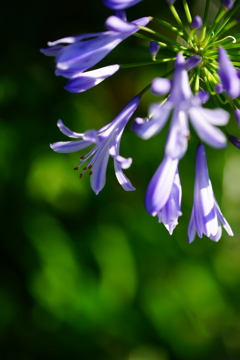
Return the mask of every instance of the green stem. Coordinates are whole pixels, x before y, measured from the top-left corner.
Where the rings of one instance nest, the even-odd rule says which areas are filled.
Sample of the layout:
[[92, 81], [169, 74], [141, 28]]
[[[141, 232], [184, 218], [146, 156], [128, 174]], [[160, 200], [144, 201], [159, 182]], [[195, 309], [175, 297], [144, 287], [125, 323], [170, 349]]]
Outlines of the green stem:
[[187, 19], [189, 24], [191, 24], [192, 20], [192, 18], [188, 5], [186, 0], [182, 0], [183, 2], [184, 9], [186, 14]]
[[137, 33], [132, 34], [136, 37], [149, 41], [153, 41], [157, 42], [160, 46], [166, 48], [170, 48], [172, 51], [172, 47], [170, 47], [166, 44], [162, 42], [158, 41], [157, 41], [154, 39], [138, 33]]
[[140, 29], [144, 31], [148, 32], [165, 40], [172, 44], [178, 48], [180, 49], [178, 50], [187, 50], [187, 48], [181, 45], [177, 42], [164, 35], [153, 30], [143, 26], [139, 26]]
[[176, 59], [176, 57], [172, 57], [174, 58], [169, 58], [159, 59], [154, 61], [142, 62], [138, 63], [124, 64], [120, 64], [120, 67], [123, 68], [129, 68], [143, 66], [153, 65], [161, 63], [175, 61]]
[[209, 43], [209, 40], [212, 35], [212, 34], [222, 18], [226, 13], [226, 10], [225, 10], [221, 8], [220, 8], [210, 28], [208, 31], [205, 39], [204, 42], [205, 45], [208, 44], [208, 46], [211, 41], [212, 43], [212, 39]]
[[188, 34], [183, 24], [182, 23], [182, 22], [174, 6], [175, 5], [170, 5], [169, 7], [175, 19], [182, 30], [184, 34], [184, 38], [187, 42], [188, 40]]
[[[226, 17], [225, 18], [221, 24], [219, 26], [211, 40], [208, 44], [209, 45], [213, 42], [214, 42], [217, 37], [218, 37], [225, 32], [225, 27], [226, 25], [234, 14], [240, 7], [240, 3], [236, 4], [233, 9], [227, 13]], [[218, 20], [217, 26], [218, 24], [220, 20]], [[225, 11], [223, 10], [222, 10], [223, 12]], [[225, 12], [226, 14], [226, 11]], [[221, 34], [220, 33], [221, 31]]]
[[153, 18], [153, 20], [151, 21], [153, 21], [160, 24], [165, 26], [170, 29], [174, 32], [178, 34], [181, 37], [183, 37], [184, 34], [176, 28], [167, 22], [159, 19], [157, 18]]
[[206, 34], [207, 22], [208, 14], [209, 10], [210, 0], [206, 0], [204, 15], [204, 16], [203, 22], [202, 33], [200, 41], [202, 42], [205, 38]]

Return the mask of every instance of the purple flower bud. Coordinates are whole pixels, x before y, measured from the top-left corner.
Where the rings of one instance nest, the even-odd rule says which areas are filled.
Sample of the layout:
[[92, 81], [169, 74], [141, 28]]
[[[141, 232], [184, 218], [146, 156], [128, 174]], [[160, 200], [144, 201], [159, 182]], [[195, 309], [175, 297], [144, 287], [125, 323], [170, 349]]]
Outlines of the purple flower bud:
[[234, 111], [234, 115], [237, 123], [240, 128], [240, 109], [235, 109]]
[[217, 83], [215, 86], [215, 91], [217, 94], [221, 94], [222, 93], [224, 89], [223, 90], [223, 85], [221, 83]]
[[228, 10], [232, 8], [234, 4], [234, 0], [222, 0], [222, 4], [225, 9]]
[[193, 55], [186, 59], [185, 64], [186, 65], [186, 69], [189, 70], [194, 68], [198, 66], [202, 61], [202, 59], [200, 55]]
[[228, 137], [230, 141], [233, 145], [239, 149], [240, 149], [240, 138], [238, 138], [232, 135], [229, 135]]
[[198, 16], [195, 16], [191, 24], [192, 28], [196, 30], [202, 28], [203, 22], [201, 17], [197, 15]]
[[159, 95], [163, 95], [169, 92], [171, 88], [171, 84], [170, 80], [163, 78], [155, 78], [152, 83], [151, 88], [152, 92]]
[[156, 58], [156, 56], [160, 49], [160, 45], [156, 42], [155, 41], [151, 41], [149, 45], [149, 51], [154, 61]]

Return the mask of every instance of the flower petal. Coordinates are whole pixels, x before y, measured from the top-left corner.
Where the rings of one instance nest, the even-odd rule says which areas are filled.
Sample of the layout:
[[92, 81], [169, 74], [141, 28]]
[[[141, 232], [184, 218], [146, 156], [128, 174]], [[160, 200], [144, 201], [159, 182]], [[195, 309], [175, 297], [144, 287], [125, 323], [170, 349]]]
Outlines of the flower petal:
[[213, 126], [207, 121], [206, 121], [197, 108], [190, 108], [189, 111], [189, 116], [193, 126], [199, 137], [209, 145], [216, 148], [222, 148], [226, 147], [227, 143], [225, 135], [217, 128]]
[[221, 47], [219, 47], [218, 51], [219, 75], [221, 79], [224, 88], [230, 97], [233, 99], [239, 96], [240, 94], [240, 82], [237, 73], [237, 71], [229, 58], [227, 53], [225, 49]]
[[153, 216], [157, 215], [158, 212], [163, 208], [167, 201], [170, 195], [172, 188], [173, 183], [175, 176], [177, 170], [178, 160], [173, 160], [169, 157], [165, 156], [162, 162], [152, 178], [149, 184], [146, 192], [145, 201], [145, 206], [147, 211]]
[[73, 138], [78, 138], [83, 137], [84, 134], [82, 133], [77, 133], [72, 131], [67, 127], [63, 124], [62, 120], [58, 120], [57, 125], [62, 133], [67, 136]]
[[105, 23], [105, 27], [109, 30], [118, 32], [123, 33], [128, 33], [135, 32], [139, 30], [138, 26], [132, 23], [128, 22], [125, 21], [116, 16], [111, 16], [109, 17], [108, 17]]
[[50, 147], [56, 152], [61, 153], [69, 153], [79, 151], [88, 147], [92, 145], [92, 142], [87, 141], [83, 140], [79, 140], [79, 141], [58, 142], [51, 144], [50, 143]]
[[117, 65], [113, 65], [94, 70], [82, 73], [78, 76], [77, 77], [75, 73], [72, 79], [66, 84], [64, 88], [70, 92], [77, 93], [83, 92], [97, 85], [107, 78], [112, 75], [119, 70], [120, 66], [120, 65], [115, 64]]

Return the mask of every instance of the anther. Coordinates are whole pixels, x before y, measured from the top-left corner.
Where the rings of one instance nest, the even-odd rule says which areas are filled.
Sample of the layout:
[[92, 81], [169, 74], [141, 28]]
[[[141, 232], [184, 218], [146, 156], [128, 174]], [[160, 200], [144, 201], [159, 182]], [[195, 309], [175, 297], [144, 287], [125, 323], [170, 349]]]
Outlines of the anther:
[[89, 175], [90, 177], [93, 173], [91, 170], [89, 173]]
[[72, 170], [78, 170], [78, 167], [76, 167]]
[[87, 170], [88, 168], [89, 167], [84, 167], [83, 170]]
[[80, 180], [83, 176], [83, 173], [82, 172], [79, 176]]
[[91, 169], [93, 166], [93, 165], [91, 165], [87, 167], [89, 168], [87, 169]]
[[83, 157], [80, 157], [80, 161], [81, 160], [85, 159], [85, 156], [81, 156]]

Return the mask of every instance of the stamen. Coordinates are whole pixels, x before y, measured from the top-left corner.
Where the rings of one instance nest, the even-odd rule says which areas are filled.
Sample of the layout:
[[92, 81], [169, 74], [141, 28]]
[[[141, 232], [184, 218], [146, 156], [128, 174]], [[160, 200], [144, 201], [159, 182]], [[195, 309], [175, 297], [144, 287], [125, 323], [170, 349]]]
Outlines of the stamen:
[[[88, 169], [91, 169], [93, 167], [93, 165], [88, 166]], [[87, 169], [87, 168], [86, 169]]]
[[91, 170], [89, 173], [89, 175], [90, 177], [93, 173]]
[[78, 170], [80, 168], [76, 167], [72, 170]]
[[85, 159], [85, 156], [81, 156], [83, 157], [80, 157], [80, 161], [81, 160]]
[[84, 174], [82, 172], [79, 176], [80, 180], [82, 178]]

